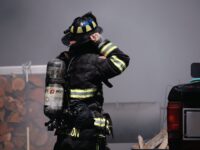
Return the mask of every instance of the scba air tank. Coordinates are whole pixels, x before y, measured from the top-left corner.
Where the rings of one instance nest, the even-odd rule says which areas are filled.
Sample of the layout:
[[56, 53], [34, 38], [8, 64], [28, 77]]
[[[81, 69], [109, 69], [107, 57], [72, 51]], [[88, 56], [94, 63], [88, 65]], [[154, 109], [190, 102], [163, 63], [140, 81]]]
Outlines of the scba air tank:
[[50, 61], [49, 61], [47, 65], [46, 78], [45, 96], [44, 107], [44, 114], [50, 118], [55, 118], [59, 116], [62, 112], [64, 96], [65, 92], [65, 68], [66, 70], [65, 62], [59, 59], [54, 59]]

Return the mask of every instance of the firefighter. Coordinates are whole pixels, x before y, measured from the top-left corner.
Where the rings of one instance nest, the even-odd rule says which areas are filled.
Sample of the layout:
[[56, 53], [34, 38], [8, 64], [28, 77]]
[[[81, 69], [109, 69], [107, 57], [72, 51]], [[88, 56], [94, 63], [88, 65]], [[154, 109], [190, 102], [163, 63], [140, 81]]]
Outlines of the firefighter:
[[75, 18], [72, 24], [68, 29], [64, 31], [64, 35], [62, 39], [63, 44], [69, 47], [69, 50], [61, 53], [57, 58], [58, 58], [64, 61], [67, 67], [66, 68], [67, 80], [69, 89], [68, 90], [68, 99], [69, 108], [72, 113], [72, 119], [70, 120], [70, 124], [67, 129], [63, 133], [65, 134], [57, 134], [57, 141], [54, 147], [54, 150], [98, 150], [106, 150], [106, 140], [105, 135], [111, 133], [111, 121], [108, 116], [103, 114], [103, 110], [102, 109], [104, 101], [103, 95], [102, 84], [103, 83], [110, 87], [112, 86], [107, 80], [122, 73], [127, 67], [129, 63], [129, 56], [120, 50], [115, 44], [108, 40], [103, 38], [101, 34], [103, 30], [98, 24], [95, 16], [90, 12], [80, 17]]

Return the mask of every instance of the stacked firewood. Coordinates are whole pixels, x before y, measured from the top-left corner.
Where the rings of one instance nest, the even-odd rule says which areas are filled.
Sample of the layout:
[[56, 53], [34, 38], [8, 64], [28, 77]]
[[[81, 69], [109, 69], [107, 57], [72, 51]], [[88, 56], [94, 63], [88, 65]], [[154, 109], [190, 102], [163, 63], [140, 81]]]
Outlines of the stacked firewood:
[[49, 133], [44, 126], [44, 122], [48, 119], [44, 116], [43, 110], [44, 90], [44, 75], [30, 75], [28, 82], [26, 82], [24, 76], [20, 75], [1, 75], [0, 78], [0, 150], [30, 150], [28, 149], [35, 150], [46, 150], [52, 148], [54, 141], [53, 135], [48, 135]]
[[132, 148], [133, 150], [136, 149], [168, 149], [168, 135], [166, 129], [162, 129], [158, 134], [151, 139], [146, 142], [144, 142], [143, 137], [140, 135], [138, 135], [138, 143], [133, 144]]

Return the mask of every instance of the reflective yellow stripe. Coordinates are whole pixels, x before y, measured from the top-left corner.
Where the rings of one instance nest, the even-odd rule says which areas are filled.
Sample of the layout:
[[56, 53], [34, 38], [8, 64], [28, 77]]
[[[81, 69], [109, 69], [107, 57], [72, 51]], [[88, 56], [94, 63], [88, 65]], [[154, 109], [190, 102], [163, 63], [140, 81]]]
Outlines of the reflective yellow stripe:
[[104, 118], [94, 118], [95, 122], [94, 123], [95, 126], [101, 127], [105, 127], [106, 119]]
[[86, 25], [86, 32], [88, 32], [92, 30], [93, 29], [89, 26], [91, 25]]
[[105, 53], [104, 52], [107, 48], [108, 47], [113, 44], [111, 43], [110, 43], [106, 44], [106, 45], [102, 47], [101, 52], [101, 53]]
[[79, 132], [76, 128], [73, 128], [70, 133], [71, 136], [74, 137], [79, 137], [80, 133]]
[[77, 33], [83, 33], [83, 31], [82, 27], [78, 27], [77, 29]]
[[92, 93], [91, 95], [72, 95], [69, 97], [73, 98], [84, 99], [88, 98], [93, 97]]
[[109, 135], [111, 134], [111, 126], [109, 120], [108, 120], [104, 118], [94, 118], [94, 125], [97, 127], [105, 128]]
[[107, 44], [101, 48], [101, 54], [105, 55], [103, 56], [108, 56], [113, 50], [117, 48], [117, 46], [113, 45], [111, 42]]
[[74, 127], [70, 133], [71, 136], [75, 136], [75, 130]]
[[113, 46], [105, 52], [105, 54], [103, 55], [107, 57], [109, 53], [110, 54], [115, 48], [116, 50], [117, 46]]
[[74, 33], [74, 26], [71, 26], [70, 31], [72, 33]]
[[126, 64], [116, 56], [114, 56], [116, 55], [112, 56], [110, 60], [111, 60], [114, 65], [122, 72], [124, 69], [125, 71], [126, 65]]
[[95, 28], [97, 26], [95, 22], [93, 20], [92, 22], [93, 28]]
[[72, 89], [69, 91], [74, 92], [81, 93], [85, 92], [83, 93], [88, 92], [93, 92], [97, 90], [96, 88], [91, 88], [89, 89]]
[[93, 97], [95, 94], [97, 90], [98, 89], [92, 88], [90, 89], [71, 89], [70, 92], [70, 97], [73, 98], [77, 98], [81, 99]]

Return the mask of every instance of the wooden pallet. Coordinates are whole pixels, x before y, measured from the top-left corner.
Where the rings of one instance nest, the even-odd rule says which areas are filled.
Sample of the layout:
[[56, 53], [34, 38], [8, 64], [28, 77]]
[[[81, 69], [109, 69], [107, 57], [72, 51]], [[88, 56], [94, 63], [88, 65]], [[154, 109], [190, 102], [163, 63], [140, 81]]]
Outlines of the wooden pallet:
[[168, 136], [167, 131], [166, 129], [162, 129], [160, 132], [151, 139], [146, 142], [144, 142], [143, 137], [140, 135], [138, 135], [138, 143], [134, 143], [132, 146], [132, 150], [137, 149], [168, 149]]

